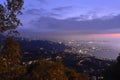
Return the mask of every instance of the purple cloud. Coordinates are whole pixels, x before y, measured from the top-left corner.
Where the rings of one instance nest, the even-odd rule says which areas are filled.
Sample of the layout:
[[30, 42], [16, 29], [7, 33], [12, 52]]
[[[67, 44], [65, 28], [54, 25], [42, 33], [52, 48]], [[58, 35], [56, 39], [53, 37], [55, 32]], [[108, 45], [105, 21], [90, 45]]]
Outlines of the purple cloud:
[[119, 24], [120, 19], [120, 15], [114, 17], [113, 18], [107, 19], [97, 19], [82, 21], [78, 21], [74, 19], [58, 19], [51, 17], [41, 17], [35, 20], [30, 21], [29, 24], [31, 25], [30, 28], [31, 26], [32, 31], [36, 32], [40, 32], [48, 34], [62, 34], [60, 35], [65, 34], [69, 35], [72, 34], [102, 34], [107, 33], [107, 34], [109, 33], [120, 32], [120, 26], [119, 28], [120, 22]]
[[72, 9], [74, 7], [72, 6], [64, 6], [60, 7], [54, 8], [51, 10], [56, 11], [66, 11], [67, 9], [67, 11]]

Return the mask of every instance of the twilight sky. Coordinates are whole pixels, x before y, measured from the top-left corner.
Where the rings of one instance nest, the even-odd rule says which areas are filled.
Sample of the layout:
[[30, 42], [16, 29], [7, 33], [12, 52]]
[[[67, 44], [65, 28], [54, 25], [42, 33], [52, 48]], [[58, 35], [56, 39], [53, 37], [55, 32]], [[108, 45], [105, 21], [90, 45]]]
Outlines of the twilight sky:
[[37, 37], [41, 39], [60, 39], [64, 38], [69, 39], [91, 38], [119, 38], [120, 36], [120, 4], [119, 6], [120, 0], [25, 0], [23, 15], [20, 16], [21, 21], [22, 19], [23, 26], [21, 27], [19, 27], [19, 32], [20, 31], [22, 35], [29, 37]]

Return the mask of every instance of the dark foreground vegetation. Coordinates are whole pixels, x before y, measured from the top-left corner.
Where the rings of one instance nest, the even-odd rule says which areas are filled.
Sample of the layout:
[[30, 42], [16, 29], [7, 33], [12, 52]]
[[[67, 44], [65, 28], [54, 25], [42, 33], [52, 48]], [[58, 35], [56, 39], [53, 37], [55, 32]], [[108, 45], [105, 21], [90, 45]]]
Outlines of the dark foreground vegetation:
[[104, 80], [120, 80], [120, 53], [119, 56], [118, 56], [116, 61], [112, 64], [103, 72]]
[[[59, 55], [61, 54], [50, 54], [46, 55], [48, 57], [43, 57], [45, 56], [44, 53], [36, 56], [44, 56], [41, 58], [34, 58], [36, 54], [33, 54], [34, 56], [32, 60], [29, 59], [30, 55], [27, 60], [26, 60], [28, 53], [26, 56], [22, 56], [24, 55], [19, 52], [21, 52], [20, 49], [18, 42], [14, 40], [15, 39], [8, 37], [10, 38], [6, 38], [6, 40], [1, 44], [0, 51], [0, 80], [94, 80], [93, 76], [97, 76], [100, 77], [95, 79], [102, 80], [119, 80], [120, 66], [120, 56], [118, 56], [117, 60], [113, 62], [108, 61], [104, 61], [90, 57], [91, 58], [87, 57], [87, 58], [80, 56], [82, 57], [76, 58], [79, 56], [66, 53]], [[52, 58], [54, 59], [49, 59], [49, 55], [53, 56], [51, 55], [56, 56]], [[105, 64], [112, 64], [108, 67], [106, 66], [109, 66]], [[79, 65], [79, 60], [82, 63], [80, 64]]]
[[81, 73], [76, 73], [74, 70], [64, 67], [62, 63], [59, 60], [56, 62], [44, 60], [38, 60], [34, 62], [29, 65], [25, 65], [21, 64], [24, 62], [21, 61], [21, 57], [19, 51], [20, 51], [19, 48], [19, 44], [11, 38], [7, 38], [5, 41], [4, 46], [1, 47], [1, 51], [0, 54], [1, 52], [0, 61], [0, 80], [88, 80], [88, 75], [85, 73], [79, 74]]

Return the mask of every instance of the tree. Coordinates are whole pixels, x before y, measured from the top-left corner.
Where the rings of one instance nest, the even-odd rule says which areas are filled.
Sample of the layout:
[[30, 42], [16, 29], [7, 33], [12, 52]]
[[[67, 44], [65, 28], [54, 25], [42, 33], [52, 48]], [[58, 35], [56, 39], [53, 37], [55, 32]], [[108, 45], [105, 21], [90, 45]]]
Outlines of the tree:
[[[10, 37], [6, 38], [6, 39], [4, 43], [4, 46], [3, 44], [1, 48], [0, 46], [0, 80], [15, 80], [17, 77], [17, 80], [18, 80], [18, 76], [19, 78], [23, 73], [24, 75], [25, 69], [25, 67], [19, 64], [21, 64], [21, 63], [19, 51], [20, 50], [19, 45], [15, 40]], [[17, 17], [17, 16], [22, 14], [21, 10], [23, 5], [23, 0], [6, 0], [6, 2], [3, 6], [3, 4], [0, 4], [0, 34], [5, 33], [3, 32], [7, 32], [9, 34], [7, 35], [12, 35], [14, 32], [14, 34], [19, 33], [16, 30], [17, 27], [21, 25], [22, 25], [20, 21]]]
[[6, 1], [5, 5], [0, 4], [0, 33], [3, 33], [7, 31], [9, 32], [9, 34], [13, 33], [17, 33], [17, 31], [15, 30], [18, 26], [22, 25], [20, 21], [21, 20], [17, 18], [17, 15], [21, 15], [22, 14], [21, 10], [23, 5], [23, 0], [6, 0]]
[[25, 73], [25, 67], [21, 65], [21, 61], [19, 51], [20, 50], [19, 45], [16, 41], [11, 38], [7, 38], [5, 41], [5, 44], [1, 52], [0, 61], [0, 65], [1, 63], [0, 68], [0, 75], [1, 73], [0, 78], [2, 78], [8, 80], [8, 79], [11, 80], [12, 79], [13, 80], [20, 77], [21, 76]]
[[27, 76], [25, 80], [67, 80], [67, 78], [64, 72], [64, 68], [63, 65], [62, 65], [58, 63], [44, 60], [39, 60], [39, 61], [29, 66], [31, 67], [28, 68], [28, 72], [26, 76]]
[[89, 79], [88, 75], [84, 73], [80, 74], [81, 73], [76, 73], [74, 70], [66, 68], [65, 71], [66, 77], [67, 75], [68, 80], [89, 80]]
[[89, 80], [87, 75], [85, 74], [80, 74], [75, 72], [75, 71], [64, 67], [62, 63], [58, 62], [55, 62], [43, 60], [41, 60], [37, 61], [37, 62], [32, 64], [32, 65], [29, 66], [25, 80]]
[[117, 62], [120, 63], [120, 52], [119, 55], [117, 58]]
[[112, 64], [103, 72], [104, 80], [120, 80], [120, 53], [119, 56], [118, 56], [116, 61]]

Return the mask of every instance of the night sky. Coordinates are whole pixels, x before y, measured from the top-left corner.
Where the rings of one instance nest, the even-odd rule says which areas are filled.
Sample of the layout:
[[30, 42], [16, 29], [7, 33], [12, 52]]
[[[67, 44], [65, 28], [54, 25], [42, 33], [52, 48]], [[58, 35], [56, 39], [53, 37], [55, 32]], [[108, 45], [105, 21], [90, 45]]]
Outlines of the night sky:
[[[34, 37], [42, 39], [90, 39], [100, 39], [119, 38], [120, 36], [120, 4], [119, 6], [120, 0], [25, 0], [23, 12], [23, 15], [19, 16], [23, 24], [23, 26], [19, 27], [19, 29], [18, 30], [22, 33], [20, 34], [28, 37]], [[0, 2], [4, 1], [5, 0], [0, 0]]]

